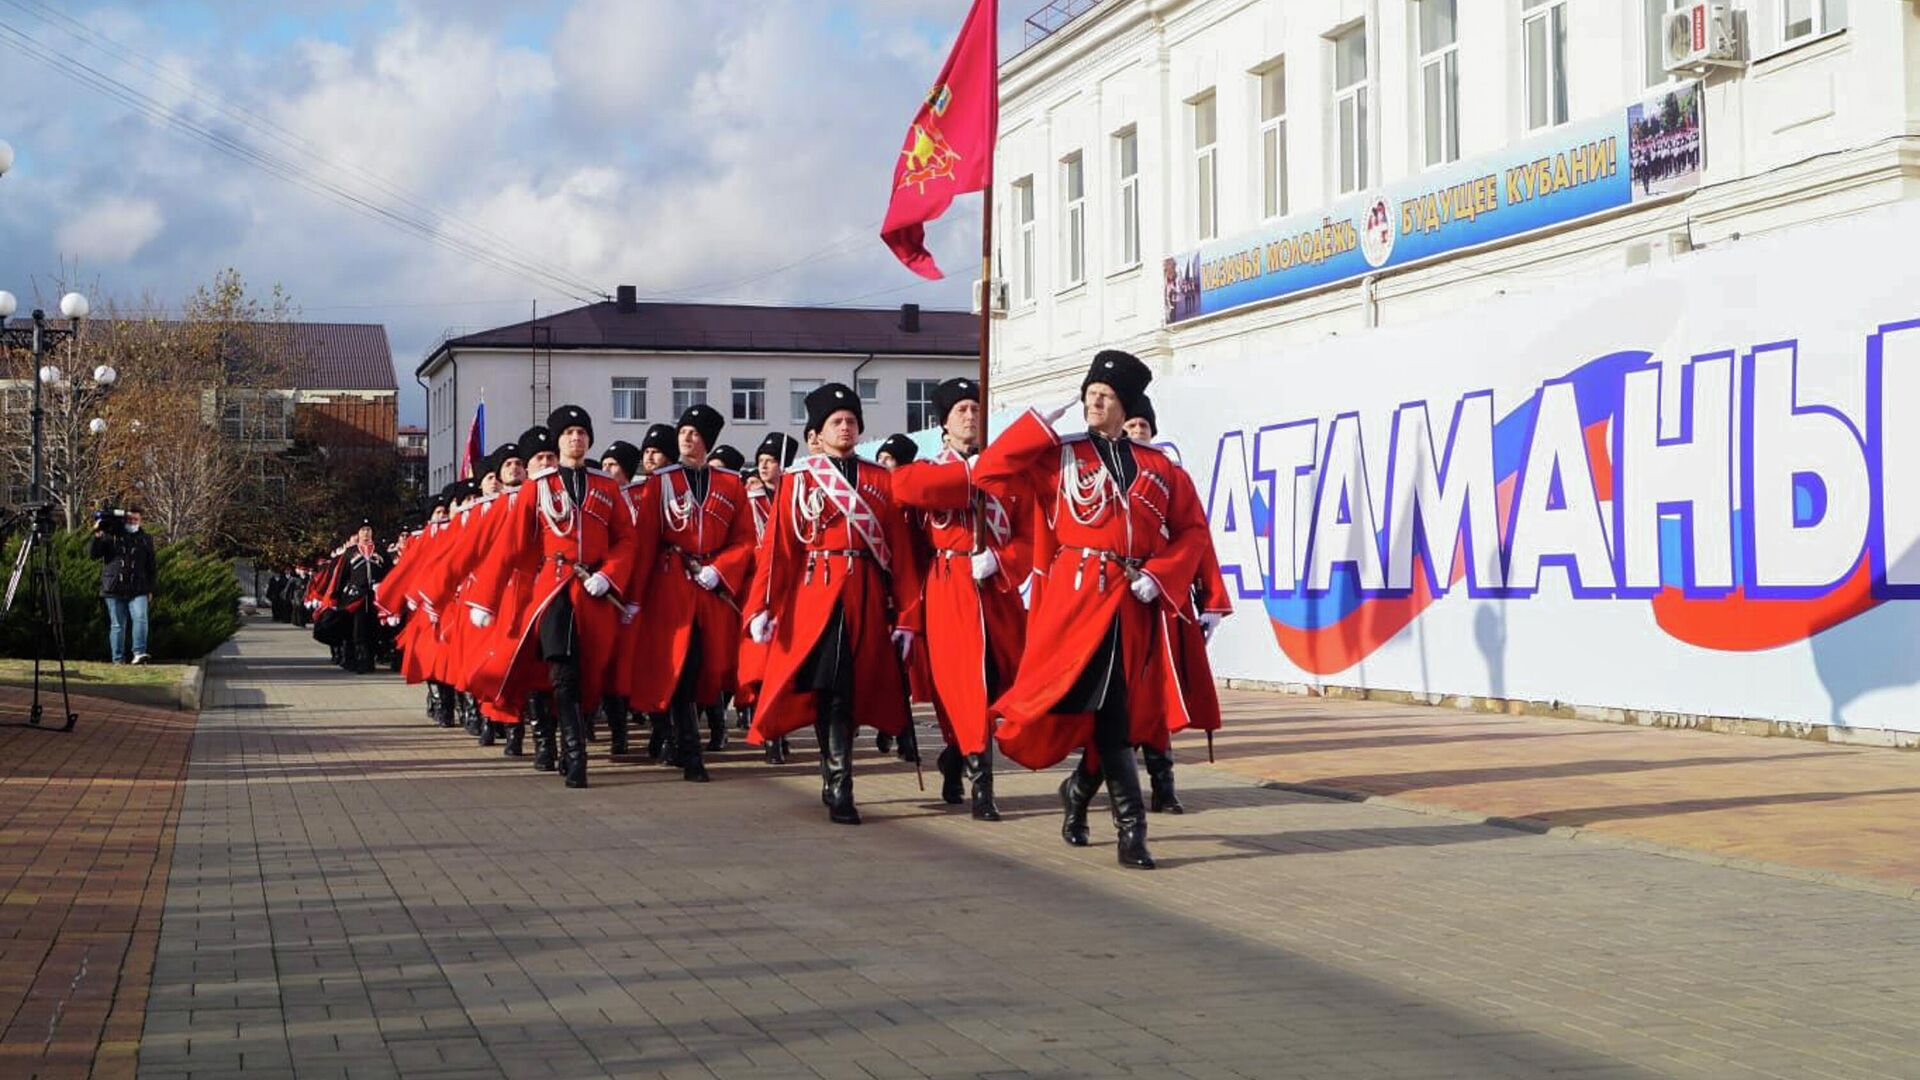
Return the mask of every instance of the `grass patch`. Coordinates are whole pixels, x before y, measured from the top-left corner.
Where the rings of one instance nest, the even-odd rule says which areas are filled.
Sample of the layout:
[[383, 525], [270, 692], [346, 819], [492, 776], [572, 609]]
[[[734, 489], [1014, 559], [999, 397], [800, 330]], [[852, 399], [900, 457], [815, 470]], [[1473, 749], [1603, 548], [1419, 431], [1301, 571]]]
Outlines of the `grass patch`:
[[[76, 690], [91, 686], [113, 685], [134, 686], [170, 686], [178, 683], [190, 666], [170, 664], [118, 665], [104, 662], [68, 660], [67, 667], [69, 684]], [[0, 659], [0, 685], [30, 685], [33, 677], [33, 660]], [[58, 665], [53, 662], [43, 662], [42, 671], [43, 685], [58, 685]]]

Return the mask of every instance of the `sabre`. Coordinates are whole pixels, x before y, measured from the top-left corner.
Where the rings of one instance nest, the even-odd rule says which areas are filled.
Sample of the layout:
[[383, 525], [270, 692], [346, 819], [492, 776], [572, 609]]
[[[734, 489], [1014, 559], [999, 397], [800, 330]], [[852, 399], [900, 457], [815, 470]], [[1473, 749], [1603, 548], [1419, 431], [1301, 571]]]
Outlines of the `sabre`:
[[[676, 550], [690, 579], [697, 575], [703, 564], [696, 558], [683, 550]], [[744, 617], [744, 613], [740, 605], [730, 594], [724, 586], [709, 591], [724, 601], [736, 614]]]

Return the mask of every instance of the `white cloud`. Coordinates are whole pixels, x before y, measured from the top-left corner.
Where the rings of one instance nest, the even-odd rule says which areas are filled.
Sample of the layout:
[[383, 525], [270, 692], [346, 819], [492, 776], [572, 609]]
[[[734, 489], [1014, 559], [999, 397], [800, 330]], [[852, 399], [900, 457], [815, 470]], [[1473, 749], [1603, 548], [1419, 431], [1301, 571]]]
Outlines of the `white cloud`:
[[158, 206], [152, 200], [119, 196], [109, 196], [79, 210], [58, 228], [54, 241], [61, 255], [79, 260], [82, 264], [103, 263], [122, 263], [131, 259], [159, 234], [165, 223]]

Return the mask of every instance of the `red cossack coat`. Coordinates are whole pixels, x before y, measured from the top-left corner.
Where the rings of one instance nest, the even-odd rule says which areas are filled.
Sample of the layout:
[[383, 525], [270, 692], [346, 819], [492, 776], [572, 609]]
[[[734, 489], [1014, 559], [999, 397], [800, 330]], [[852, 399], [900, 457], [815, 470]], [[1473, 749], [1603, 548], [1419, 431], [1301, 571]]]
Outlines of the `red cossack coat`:
[[[737, 708], [751, 709], [757, 702], [765, 670], [768, 646], [742, 636], [739, 647], [734, 700]], [[755, 570], [763, 559], [772, 513], [773, 493], [762, 484], [747, 485], [747, 496], [755, 531], [754, 564]]]
[[[1007, 429], [975, 460], [974, 479], [984, 490], [1005, 498], [1030, 497], [1034, 506], [1036, 569], [1044, 578], [1033, 591], [1026, 646], [1014, 684], [992, 706], [1003, 722], [996, 736], [1005, 755], [1032, 769], [1048, 768], [1091, 741], [1092, 714], [1055, 712], [1118, 618], [1132, 743], [1158, 743], [1162, 732], [1182, 730], [1190, 721], [1172, 644], [1172, 624], [1180, 618], [1211, 537], [1191, 483], [1162, 451], [1142, 445], [1132, 449], [1139, 472], [1129, 489], [1122, 492], [1085, 436], [1060, 436], [1030, 411]], [[1129, 567], [1157, 582], [1160, 596], [1150, 604], [1140, 602], [1130, 590]]]
[[[566, 490], [559, 469], [543, 470], [523, 484], [473, 574], [465, 605], [492, 614], [497, 628], [517, 586], [525, 588], [526, 607], [516, 626], [487, 640], [469, 673], [469, 692], [481, 700], [513, 706], [546, 675], [538, 635], [540, 619], [564, 589], [572, 606], [577, 634], [582, 712], [590, 713], [600, 702], [613, 659], [634, 556], [634, 527], [631, 513], [615, 479], [598, 469], [588, 468], [584, 498], [577, 504]], [[613, 588], [597, 598], [585, 591], [584, 578], [596, 572], [607, 575]]]
[[798, 461], [783, 476], [744, 617], [748, 620], [765, 610], [777, 620], [748, 742], [758, 744], [813, 724], [817, 717], [815, 692], [797, 685], [799, 674], [818, 645], [836, 607], [842, 610], [852, 647], [856, 684], [853, 706], [855, 722], [896, 736], [906, 729], [910, 715], [902, 665], [890, 637], [896, 617], [904, 628], [919, 627], [920, 586], [909, 550], [911, 538], [902, 512], [893, 499], [887, 470], [866, 460], [857, 463], [857, 499], [843, 501], [832, 497], [834, 466], [823, 456]]
[[[987, 667], [989, 655], [1000, 686], [1012, 685], [1025, 639], [1026, 614], [1018, 590], [1031, 568], [1031, 515], [1022, 513], [1022, 501], [985, 495], [972, 482], [970, 464], [956, 453], [947, 451], [931, 459], [901, 466], [891, 474], [894, 497], [910, 511], [909, 523], [921, 539], [925, 557], [923, 635], [915, 646], [915, 661], [923, 659], [931, 680], [931, 696], [950, 741], [963, 754], [984, 753], [991, 737]], [[999, 557], [1000, 569], [993, 577], [977, 583], [971, 574], [978, 516], [979, 535]]]
[[[709, 467], [705, 500], [694, 501], [687, 470], [676, 464], [655, 472], [640, 490], [635, 515], [635, 572], [630, 591], [640, 604], [635, 652], [623, 654], [626, 692], [633, 708], [646, 712], [666, 711], [681, 678], [694, 637], [699, 636], [701, 661], [693, 698], [702, 707], [716, 704], [735, 684], [741, 628], [740, 601], [752, 580], [755, 531], [743, 481], [735, 471]], [[716, 590], [703, 589], [693, 578], [699, 566], [712, 566], [722, 582]]]

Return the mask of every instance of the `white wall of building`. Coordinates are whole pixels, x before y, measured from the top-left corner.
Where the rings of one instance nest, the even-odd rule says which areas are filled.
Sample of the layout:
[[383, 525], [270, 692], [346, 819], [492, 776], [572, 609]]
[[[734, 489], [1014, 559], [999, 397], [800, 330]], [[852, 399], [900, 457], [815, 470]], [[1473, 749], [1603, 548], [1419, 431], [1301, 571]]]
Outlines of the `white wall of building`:
[[[1354, 282], [1171, 328], [1162, 327], [1161, 259], [1196, 242], [1192, 101], [1211, 91], [1216, 101], [1219, 236], [1229, 237], [1261, 225], [1259, 71], [1285, 64], [1288, 213], [1308, 212], [1336, 201], [1333, 36], [1355, 25], [1368, 29], [1371, 188], [1423, 172], [1415, 0], [1106, 0], [1060, 32], [1003, 65], [1003, 112], [995, 197], [998, 273], [1015, 291], [1009, 313], [995, 322], [996, 396], [1011, 404], [1071, 393], [1092, 350], [1108, 345], [1130, 348], [1166, 374], [1203, 368], [1211, 356], [1253, 357], [1378, 326], [1434, 319], [1498, 294], [1572, 289], [1800, 222], [1820, 220], [1912, 197], [1920, 188], [1920, 48], [1920, 6], [1895, 0], [1826, 0], [1846, 25], [1782, 46], [1783, 0], [1735, 0], [1747, 28], [1749, 64], [1705, 77], [1706, 170], [1694, 194], [1389, 274], [1368, 287]], [[1460, 160], [1493, 153], [1526, 137], [1522, 28], [1531, 0], [1457, 0], [1458, 138]], [[1644, 51], [1651, 0], [1561, 0], [1567, 28], [1566, 85], [1569, 122], [1623, 108], [1649, 92]], [[1130, 127], [1139, 139], [1140, 260], [1124, 266], [1119, 257], [1116, 134]], [[1085, 281], [1069, 284], [1063, 160], [1081, 154], [1085, 180]], [[1027, 182], [1034, 192], [1035, 282], [1031, 302], [1019, 297], [1020, 233], [1015, 185]]]
[[[975, 373], [978, 363], [972, 359], [822, 354], [683, 354], [557, 350], [551, 354], [549, 407], [570, 403], [581, 405], [594, 418], [597, 449], [619, 439], [638, 444], [650, 423], [675, 422], [674, 379], [706, 379], [707, 401], [729, 418], [721, 439], [748, 454], [772, 430], [798, 435], [802, 424], [794, 418], [789, 401], [792, 390], [811, 381], [875, 380], [875, 396], [863, 404], [868, 432], [882, 435], [907, 429], [909, 380], [938, 380]], [[533, 415], [531, 386], [535, 369], [526, 350], [456, 349], [439, 358], [428, 374], [429, 481], [435, 488], [455, 478], [475, 408], [484, 397], [487, 406], [486, 439], [489, 450], [546, 417]], [[764, 419], [734, 420], [732, 386], [735, 379], [765, 380]], [[615, 379], [646, 378], [645, 415], [631, 420], [616, 420], [613, 397]]]

